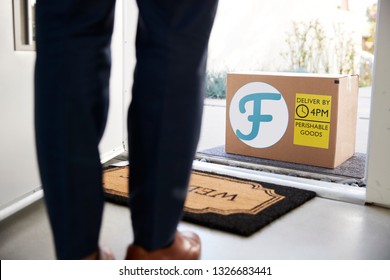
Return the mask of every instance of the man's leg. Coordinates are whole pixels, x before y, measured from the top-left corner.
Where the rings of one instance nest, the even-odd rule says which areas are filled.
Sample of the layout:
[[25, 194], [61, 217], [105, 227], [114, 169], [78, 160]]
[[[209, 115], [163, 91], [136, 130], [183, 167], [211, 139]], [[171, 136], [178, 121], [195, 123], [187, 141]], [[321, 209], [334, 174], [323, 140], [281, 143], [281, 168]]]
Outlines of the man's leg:
[[129, 110], [128, 121], [131, 172], [130, 181], [130, 205], [135, 238], [134, 244], [151, 251], [171, 245], [175, 237], [177, 225], [181, 218], [194, 156], [199, 137], [203, 104], [208, 41], [217, 7], [217, 0], [138, 0], [139, 15], [136, 45], [137, 64], [135, 68], [132, 102]]
[[54, 237], [56, 251], [58, 259], [80, 259], [97, 250], [104, 198], [102, 190], [102, 179], [98, 145], [103, 133], [106, 121], [108, 107], [110, 67], [110, 46], [114, 15], [114, 0], [64, 0], [60, 1], [38, 0], [36, 8], [37, 35], [37, 52], [35, 86], [35, 117], [37, 152], [42, 183], [47, 207]]

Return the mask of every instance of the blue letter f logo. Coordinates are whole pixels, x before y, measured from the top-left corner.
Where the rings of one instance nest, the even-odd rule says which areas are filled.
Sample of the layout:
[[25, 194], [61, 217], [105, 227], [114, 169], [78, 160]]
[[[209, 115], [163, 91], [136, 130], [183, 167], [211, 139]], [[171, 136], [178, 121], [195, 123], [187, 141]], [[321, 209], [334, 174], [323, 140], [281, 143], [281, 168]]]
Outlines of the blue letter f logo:
[[250, 94], [243, 97], [239, 102], [239, 110], [243, 115], [246, 111], [245, 106], [247, 102], [253, 101], [253, 114], [248, 116], [248, 121], [252, 122], [252, 131], [248, 134], [244, 134], [238, 129], [236, 130], [236, 134], [240, 139], [245, 140], [250, 140], [254, 139], [258, 135], [260, 128], [260, 122], [271, 122], [273, 118], [272, 115], [261, 115], [261, 100], [281, 100], [281, 94], [277, 93], [253, 93], [255, 94]]

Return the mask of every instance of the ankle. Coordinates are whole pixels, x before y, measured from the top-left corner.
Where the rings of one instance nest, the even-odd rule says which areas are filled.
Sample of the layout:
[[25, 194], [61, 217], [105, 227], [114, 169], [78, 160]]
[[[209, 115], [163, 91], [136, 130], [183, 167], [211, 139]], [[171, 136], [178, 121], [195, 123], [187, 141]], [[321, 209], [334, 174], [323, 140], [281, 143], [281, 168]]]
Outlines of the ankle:
[[83, 258], [83, 260], [115, 260], [115, 258], [112, 252], [109, 248], [105, 247], [99, 247], [97, 250]]

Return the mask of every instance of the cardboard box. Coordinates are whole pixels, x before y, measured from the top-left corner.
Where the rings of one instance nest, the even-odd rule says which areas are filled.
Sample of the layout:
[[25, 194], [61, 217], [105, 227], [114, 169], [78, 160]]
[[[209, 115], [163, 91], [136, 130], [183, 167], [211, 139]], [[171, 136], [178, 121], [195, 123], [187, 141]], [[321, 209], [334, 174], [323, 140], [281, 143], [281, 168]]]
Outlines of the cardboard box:
[[329, 75], [286, 73], [273, 73], [255, 72], [253, 73], [228, 73], [227, 80], [226, 142], [226, 152], [236, 154], [316, 166], [330, 168], [335, 168], [353, 155], [355, 150], [358, 92], [358, 75]]

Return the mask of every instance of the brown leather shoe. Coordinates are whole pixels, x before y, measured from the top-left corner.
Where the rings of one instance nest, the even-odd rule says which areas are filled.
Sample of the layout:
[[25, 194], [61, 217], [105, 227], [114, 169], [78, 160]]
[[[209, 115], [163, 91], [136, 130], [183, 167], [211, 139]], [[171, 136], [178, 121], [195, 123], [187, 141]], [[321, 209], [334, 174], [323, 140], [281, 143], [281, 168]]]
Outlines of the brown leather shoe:
[[105, 247], [99, 247], [99, 249], [95, 252], [85, 257], [84, 260], [115, 260], [115, 258], [112, 252], [109, 248]]
[[173, 243], [169, 246], [165, 248], [160, 249], [153, 251], [148, 251], [141, 247], [136, 245], [131, 245], [128, 247], [126, 259], [129, 260], [195, 260], [199, 259], [201, 246], [200, 243], [200, 239], [198, 235], [192, 232], [176, 232], [175, 238]]

